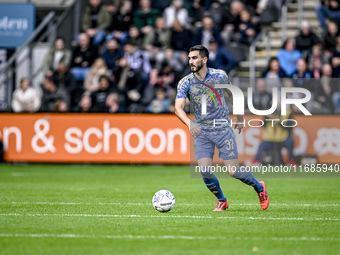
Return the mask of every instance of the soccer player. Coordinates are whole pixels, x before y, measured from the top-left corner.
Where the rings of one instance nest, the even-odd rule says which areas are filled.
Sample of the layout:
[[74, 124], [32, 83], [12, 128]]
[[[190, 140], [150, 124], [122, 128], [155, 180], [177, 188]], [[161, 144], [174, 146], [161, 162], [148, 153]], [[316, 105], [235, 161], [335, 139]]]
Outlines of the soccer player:
[[[197, 45], [189, 49], [189, 64], [192, 72], [180, 80], [178, 85], [175, 106], [175, 113], [180, 120], [188, 127], [195, 140], [194, 145], [196, 157], [204, 183], [207, 187], [218, 199], [214, 211], [222, 211], [228, 208], [228, 203], [217, 178], [211, 170], [213, 156], [216, 145], [219, 151], [219, 157], [222, 158], [230, 176], [240, 180], [244, 183], [253, 187], [257, 193], [263, 210], [267, 209], [269, 205], [269, 197], [267, 193], [265, 183], [256, 179], [249, 169], [239, 166], [235, 135], [230, 125], [229, 111], [221, 88], [214, 88], [218, 84], [230, 84], [229, 78], [224, 71], [219, 69], [207, 68], [207, 63], [209, 56], [209, 51], [203, 45]], [[194, 122], [188, 117], [184, 110], [186, 97], [190, 100], [195, 116]], [[240, 133], [244, 124], [242, 115], [238, 115], [235, 127]], [[214, 126], [214, 119], [224, 119], [223, 124]], [[206, 111], [202, 111], [202, 98], [205, 98]], [[233, 99], [231, 92], [227, 90], [231, 103]]]

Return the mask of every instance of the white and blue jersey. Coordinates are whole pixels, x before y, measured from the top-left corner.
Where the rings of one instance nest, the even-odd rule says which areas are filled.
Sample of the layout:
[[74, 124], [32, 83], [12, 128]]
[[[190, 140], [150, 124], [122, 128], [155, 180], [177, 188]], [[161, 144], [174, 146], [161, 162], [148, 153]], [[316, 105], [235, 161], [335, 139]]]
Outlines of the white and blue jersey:
[[[210, 131], [215, 130], [219, 128], [225, 127], [227, 125], [221, 125], [214, 127], [214, 119], [220, 119], [226, 120], [226, 123], [230, 123], [229, 110], [226, 104], [224, 93], [223, 89], [214, 87], [218, 84], [230, 84], [230, 81], [226, 73], [222, 70], [218, 69], [208, 68], [206, 76], [203, 81], [199, 80], [193, 73], [189, 74], [179, 81], [176, 99], [183, 98], [185, 99], [188, 98], [192, 107], [193, 111], [195, 115], [195, 123], [199, 125], [201, 129]], [[206, 114], [202, 114], [202, 96], [206, 94]]]
[[[178, 85], [176, 99], [184, 98], [184, 99], [188, 98], [190, 102], [195, 115], [195, 123], [198, 124], [202, 131], [201, 135], [195, 137], [194, 146], [197, 160], [206, 157], [213, 158], [215, 147], [216, 146], [219, 151], [219, 157], [225, 160], [238, 158], [235, 135], [230, 125], [229, 111], [225, 100], [223, 88], [216, 88], [216, 84], [230, 84], [230, 81], [226, 73], [222, 70], [218, 69], [208, 68], [206, 76], [203, 81], [200, 80], [192, 73], [181, 79]], [[204, 94], [206, 98], [206, 114], [202, 114], [202, 97]], [[224, 124], [214, 125], [214, 120], [218, 120], [216, 119], [222, 120]]]

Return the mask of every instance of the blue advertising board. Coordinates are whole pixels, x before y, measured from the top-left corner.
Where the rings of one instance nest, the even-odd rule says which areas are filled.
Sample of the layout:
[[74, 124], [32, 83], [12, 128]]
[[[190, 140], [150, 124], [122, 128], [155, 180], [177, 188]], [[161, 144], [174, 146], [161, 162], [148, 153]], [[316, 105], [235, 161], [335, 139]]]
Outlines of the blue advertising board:
[[32, 4], [5, 4], [0, 3], [0, 48], [14, 48], [19, 46], [23, 44], [28, 38], [34, 30], [35, 24], [35, 6]]

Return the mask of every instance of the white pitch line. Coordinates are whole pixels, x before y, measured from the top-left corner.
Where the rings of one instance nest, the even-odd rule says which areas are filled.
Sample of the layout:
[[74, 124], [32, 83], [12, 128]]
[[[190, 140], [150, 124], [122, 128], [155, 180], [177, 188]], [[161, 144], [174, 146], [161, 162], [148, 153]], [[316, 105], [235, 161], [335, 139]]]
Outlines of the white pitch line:
[[[149, 205], [149, 203], [131, 203], [111, 202], [99, 202], [95, 203], [85, 202], [12, 202], [10, 203], [14, 205], [16, 204], [23, 205], [27, 204], [28, 206], [29, 204], [36, 205], [133, 205], [131, 206], [138, 205]], [[271, 203], [270, 206], [303, 206], [310, 207], [308, 206], [325, 207], [323, 206], [335, 207], [340, 206], [340, 204], [293, 204], [281, 203], [283, 204], [277, 203]], [[257, 206], [260, 204], [256, 203], [246, 203], [242, 204], [238, 203], [239, 204], [232, 204], [230, 205], [241, 206]], [[184, 203], [181, 205], [186, 206], [190, 206], [207, 205], [205, 204], [196, 204]]]
[[336, 218], [298, 218], [288, 217], [290, 218], [282, 217], [245, 217], [223, 216], [217, 217], [207, 216], [203, 216], [181, 215], [118, 215], [84, 214], [39, 214], [41, 213], [34, 214], [30, 214], [10, 213], [4, 214], [3, 212], [0, 216], [6, 216], [29, 217], [86, 217], [109, 218], [180, 218], [203, 219], [234, 219], [257, 220], [276, 220], [307, 221], [340, 221]]
[[204, 237], [200, 236], [188, 236], [180, 235], [176, 236], [172, 235], [163, 235], [159, 236], [151, 235], [88, 235], [66, 234], [10, 234], [0, 233], [0, 237], [14, 237], [37, 238], [80, 238], [89, 239], [87, 238], [94, 239], [173, 239], [196, 240], [261, 240], [284, 241], [319, 241], [323, 242], [328, 241], [334, 241], [339, 242], [340, 238], [330, 238], [308, 237], [271, 237], [267, 238], [253, 237], [220, 237], [208, 236]]

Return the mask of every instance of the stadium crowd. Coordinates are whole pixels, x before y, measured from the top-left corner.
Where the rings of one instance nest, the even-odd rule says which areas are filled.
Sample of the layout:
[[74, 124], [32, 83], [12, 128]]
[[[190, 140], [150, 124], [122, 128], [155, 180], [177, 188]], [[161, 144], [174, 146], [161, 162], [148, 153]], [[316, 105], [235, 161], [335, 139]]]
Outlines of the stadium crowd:
[[[15, 112], [102, 112], [115, 113], [119, 112], [139, 113], [143, 112], [158, 113], [174, 112], [174, 105], [177, 84], [180, 79], [190, 72], [187, 56], [187, 51], [191, 46], [199, 44], [206, 46], [210, 52], [208, 66], [223, 69], [228, 73], [236, 67], [239, 62], [246, 59], [245, 51], [264, 27], [278, 20], [282, 4], [281, 0], [161, 0], [90, 0], [81, 15], [81, 33], [76, 36], [77, 45], [71, 50], [66, 46], [63, 37], [58, 37], [44, 59], [44, 80], [42, 86], [42, 97], [30, 84], [27, 78], [21, 79], [20, 86], [13, 94], [12, 109]], [[275, 58], [269, 61], [267, 70], [263, 74], [263, 79], [258, 80], [253, 103], [259, 109], [269, 109], [271, 104], [271, 88], [275, 86], [280, 88], [283, 82], [282, 78], [291, 79], [292, 86], [308, 88], [312, 93], [312, 102], [307, 106], [312, 113], [340, 113], [340, 88], [336, 78], [340, 77], [340, 34], [339, 27], [340, 5], [338, 0], [325, 0], [316, 9], [323, 32], [320, 38], [312, 31], [307, 21], [302, 22], [301, 28], [296, 37], [287, 39]]]

